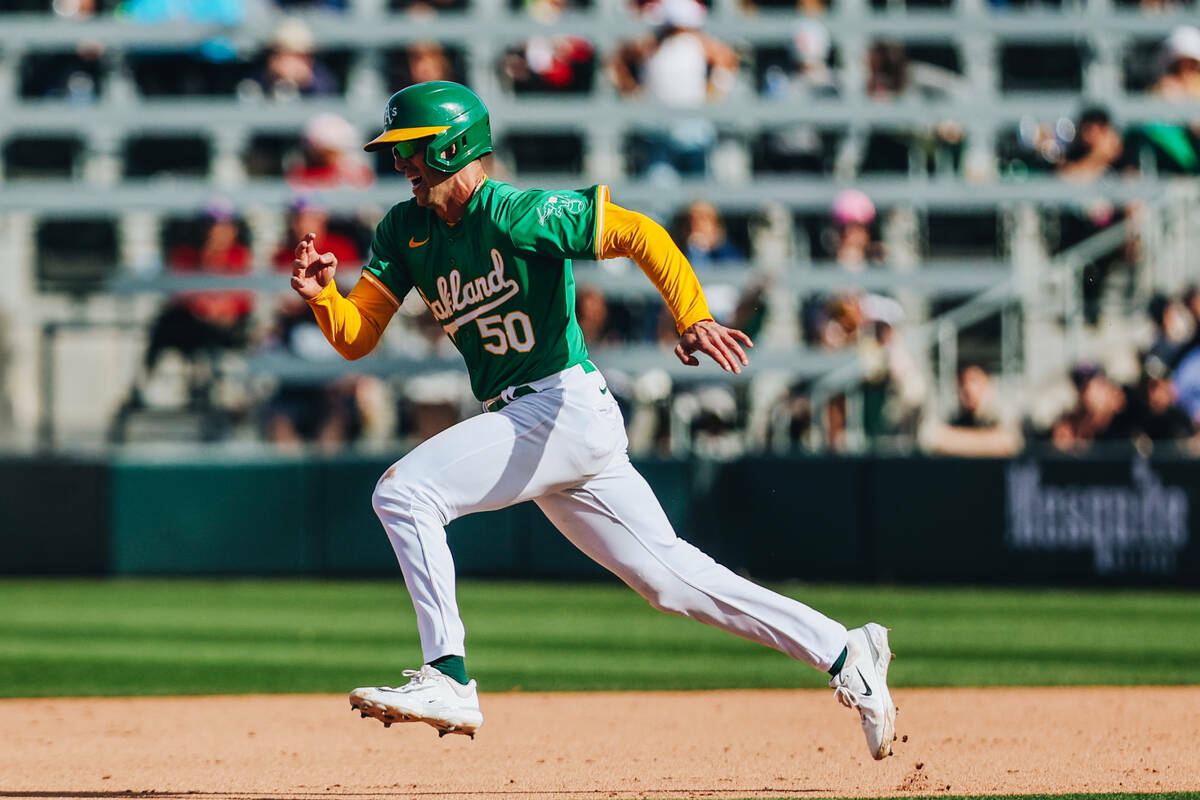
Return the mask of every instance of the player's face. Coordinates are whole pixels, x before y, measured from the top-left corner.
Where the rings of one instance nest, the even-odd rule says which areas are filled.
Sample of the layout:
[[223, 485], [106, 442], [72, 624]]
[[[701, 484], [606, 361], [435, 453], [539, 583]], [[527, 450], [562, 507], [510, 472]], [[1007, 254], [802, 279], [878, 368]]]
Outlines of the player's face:
[[[429, 168], [424, 159], [425, 147], [431, 139], [422, 139], [411, 142], [401, 142], [393, 150], [396, 171], [403, 173], [410, 181], [414, 196], [419, 205], [426, 207], [436, 207], [445, 200], [438, 188], [451, 176]], [[443, 189], [448, 191], [449, 186]]]

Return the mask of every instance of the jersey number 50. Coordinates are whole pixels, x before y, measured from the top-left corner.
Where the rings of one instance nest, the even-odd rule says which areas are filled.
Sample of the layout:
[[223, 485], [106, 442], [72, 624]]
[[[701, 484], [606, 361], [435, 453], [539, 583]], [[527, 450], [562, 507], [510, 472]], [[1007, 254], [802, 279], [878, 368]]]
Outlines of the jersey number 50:
[[518, 352], [528, 352], [534, 347], [534, 336], [531, 321], [524, 312], [514, 311], [503, 317], [496, 315], [478, 318], [477, 322], [484, 347], [488, 352], [498, 355], [504, 355], [510, 348]]

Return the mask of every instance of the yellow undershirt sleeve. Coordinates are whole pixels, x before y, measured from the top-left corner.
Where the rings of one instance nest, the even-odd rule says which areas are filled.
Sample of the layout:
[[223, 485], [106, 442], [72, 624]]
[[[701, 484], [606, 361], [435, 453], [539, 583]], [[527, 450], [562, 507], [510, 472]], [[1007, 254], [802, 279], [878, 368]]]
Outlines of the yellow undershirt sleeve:
[[650, 279], [662, 295], [672, 313], [680, 333], [698, 321], [712, 318], [698, 279], [690, 264], [662, 226], [648, 217], [606, 201], [604, 204], [600, 235], [596, 250], [599, 258], [630, 257]]
[[365, 277], [360, 279], [347, 298], [342, 298], [333, 280], [315, 297], [307, 301], [323, 333], [340, 355], [349, 360], [355, 360], [364, 356], [375, 347], [383, 331], [398, 307], [396, 300], [390, 293], [385, 293]]

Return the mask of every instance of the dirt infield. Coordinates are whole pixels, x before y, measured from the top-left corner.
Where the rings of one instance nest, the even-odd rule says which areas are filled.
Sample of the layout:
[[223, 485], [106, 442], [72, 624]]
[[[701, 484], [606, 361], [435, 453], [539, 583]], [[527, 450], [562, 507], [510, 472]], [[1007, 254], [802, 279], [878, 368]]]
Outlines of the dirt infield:
[[1158, 791], [1200, 789], [1200, 687], [1145, 688], [897, 690], [900, 713], [895, 756], [879, 764], [868, 759], [855, 714], [837, 705], [830, 693], [807, 691], [736, 691], [669, 693], [502, 694], [483, 697], [486, 723], [475, 741], [457, 735], [439, 739], [432, 728], [417, 724], [383, 726], [351, 712], [343, 696], [257, 696], [173, 698], [0, 700], [0, 797], [119, 797], [129, 792], [191, 798], [405, 798], [475, 800], [486, 798], [722, 798], [1100, 791]]

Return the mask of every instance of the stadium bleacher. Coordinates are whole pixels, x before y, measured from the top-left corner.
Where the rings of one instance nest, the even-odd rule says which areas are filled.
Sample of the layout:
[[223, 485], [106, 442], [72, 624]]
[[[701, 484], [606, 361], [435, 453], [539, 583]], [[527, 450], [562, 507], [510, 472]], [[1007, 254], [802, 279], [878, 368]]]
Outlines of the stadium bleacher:
[[[658, 345], [654, 288], [629, 265], [578, 264], [577, 280], [604, 295], [609, 315], [594, 353], [630, 410], [663, 416], [673, 452], [717, 440], [738, 449], [916, 447], [922, 422], [951, 415], [959, 364], [978, 361], [998, 377], [1003, 401], [1034, 430], [1062, 410], [1067, 371], [1078, 361], [1102, 361], [1121, 379], [1136, 380], [1136, 351], [1149, 343], [1143, 310], [1154, 292], [1177, 293], [1198, 276], [1190, 264], [1197, 209], [1194, 119], [1200, 118], [1200, 101], [1156, 90], [1168, 38], [1195, 18], [1190, 4], [1169, 4], [1153, 13], [1122, 3], [836, 2], [829, 9], [712, 0], [704, 29], [734, 50], [739, 66], [719, 98], [683, 114], [645, 96], [624, 96], [610, 78], [610, 62], [625, 44], [656, 29], [655, 3], [639, 10], [622, 2], [394, 4], [375, 0], [305, 4], [241, 3], [238, 18], [139, 22], [128, 3], [7, 3], [0, 17], [0, 244], [13, 272], [1, 302], [0, 421], [11, 443], [59, 444], [152, 436], [257, 442], [267, 436], [261, 414], [281, 385], [333, 383], [352, 373], [375, 377], [401, 422], [374, 433], [382, 442], [412, 436], [408, 379], [455, 371], [445, 343], [426, 337], [412, 312], [397, 318], [378, 356], [353, 366], [299, 354], [270, 333], [286, 284], [270, 261], [287, 234], [286, 212], [300, 194], [329, 211], [330, 225], [363, 246], [384, 210], [410, 193], [385, 163], [361, 162], [374, 176], [357, 185], [299, 182], [308, 126], [318, 114], [338, 115], [362, 138], [375, 133], [386, 96], [435, 62], [488, 101], [498, 148], [492, 174], [522, 186], [611, 185], [614, 200], [668, 222], [696, 199], [715, 204], [740, 257], [697, 266], [718, 312], [756, 329], [756, 371], [727, 391], [734, 405], [704, 394], [709, 374], [680, 367]], [[171, 297], [202, 288], [253, 292], [248, 342], [220, 353], [205, 366], [172, 362], [165, 377], [148, 375], [142, 364], [150, 329]], [[216, 201], [224, 202], [252, 259], [246, 275], [172, 274], [172, 248], [193, 242]], [[1055, 169], [1081, 140], [1080, 111], [1097, 104], [1108, 110], [1127, 142], [1126, 167], [1087, 181], [1062, 179]], [[276, 92], [261, 79], [281, 33], [329, 73], [325, 93]], [[872, 255], [854, 271], [841, 264], [834, 202], [851, 187], [869, 197]], [[700, 173], [654, 169], [648, 148], [683, 119], [711, 131]], [[512, 57], [525, 69], [570, 36], [591, 46], [558, 83], [513, 79]], [[474, 406], [451, 381], [441, 401], [463, 415]], [[650, 432], [634, 446], [654, 450], [665, 437]]]

